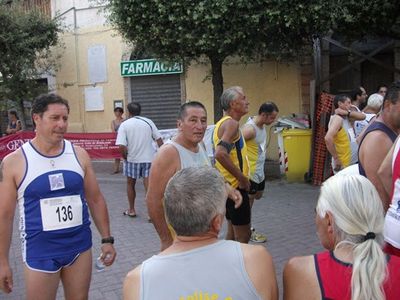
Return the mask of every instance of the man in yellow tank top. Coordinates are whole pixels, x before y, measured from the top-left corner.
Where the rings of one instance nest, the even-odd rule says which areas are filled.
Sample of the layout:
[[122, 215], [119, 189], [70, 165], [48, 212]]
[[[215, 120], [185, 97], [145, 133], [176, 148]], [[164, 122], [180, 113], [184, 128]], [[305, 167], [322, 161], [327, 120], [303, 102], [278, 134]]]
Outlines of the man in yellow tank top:
[[336, 114], [331, 116], [328, 127], [328, 130], [325, 136], [325, 140], [326, 146], [332, 157], [332, 168], [335, 173], [357, 162], [358, 146], [355, 137], [354, 129], [349, 121], [349, 116], [353, 113], [351, 109], [351, 99], [346, 95], [336, 95], [333, 102], [335, 109], [339, 108], [348, 111], [347, 117]]
[[216, 162], [215, 166], [229, 184], [234, 188], [238, 189], [242, 195], [243, 200], [242, 204], [239, 208], [235, 208], [234, 201], [228, 197], [226, 205], [226, 216], [228, 223], [228, 229], [226, 239], [232, 240], [236, 240], [243, 243], [248, 243], [251, 234], [250, 227], [250, 207], [248, 195], [248, 191], [250, 190], [249, 169], [246, 144], [239, 128], [239, 122], [242, 117], [248, 113], [248, 109], [249, 103], [241, 87], [235, 86], [225, 90], [221, 96], [221, 105], [224, 111], [224, 116], [216, 124], [213, 134], [213, 144], [215, 148], [215, 154]]

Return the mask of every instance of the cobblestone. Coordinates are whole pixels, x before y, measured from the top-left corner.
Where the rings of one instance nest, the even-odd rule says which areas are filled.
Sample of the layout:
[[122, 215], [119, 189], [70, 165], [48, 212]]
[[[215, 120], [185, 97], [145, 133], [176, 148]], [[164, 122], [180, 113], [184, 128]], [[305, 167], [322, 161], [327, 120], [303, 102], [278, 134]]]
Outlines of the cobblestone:
[[[112, 233], [116, 240], [115, 245], [118, 255], [114, 265], [99, 273], [93, 270], [89, 299], [121, 299], [123, 280], [128, 271], [159, 251], [159, 240], [153, 225], [147, 221], [147, 212], [144, 200], [144, 190], [141, 181], [137, 183], [137, 196], [136, 205], [138, 218], [131, 218], [121, 215], [127, 206], [125, 178], [122, 174], [111, 175], [113, 161], [94, 161], [94, 166], [101, 189], [107, 201], [111, 223]], [[322, 249], [315, 233], [314, 218], [314, 209], [318, 195], [318, 187], [300, 183], [287, 183], [283, 180], [268, 181], [263, 198], [255, 202], [253, 209], [253, 226], [258, 232], [265, 233], [268, 239], [267, 243], [263, 244], [271, 253], [275, 264], [280, 291], [280, 297], [282, 297], [282, 274], [283, 266], [290, 257], [315, 253]], [[10, 251], [10, 262], [13, 269], [14, 283], [14, 290], [11, 294], [6, 295], [0, 292], [0, 299], [24, 299], [25, 289], [24, 290], [23, 271], [17, 217], [14, 222], [14, 229]], [[93, 258], [97, 257], [100, 252], [100, 238], [93, 224]], [[61, 284], [56, 299], [64, 299]]]

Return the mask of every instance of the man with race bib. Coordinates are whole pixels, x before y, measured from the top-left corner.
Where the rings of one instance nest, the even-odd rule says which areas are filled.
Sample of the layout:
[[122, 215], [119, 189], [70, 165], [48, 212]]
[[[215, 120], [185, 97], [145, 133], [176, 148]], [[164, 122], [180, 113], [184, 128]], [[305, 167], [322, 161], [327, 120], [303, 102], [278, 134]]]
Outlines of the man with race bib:
[[107, 266], [112, 264], [116, 255], [113, 245], [114, 240], [110, 233], [108, 212], [105, 200], [100, 191], [90, 159], [86, 151], [63, 138], [68, 126], [69, 105], [66, 100], [54, 94], [45, 94], [36, 98], [32, 106], [32, 116], [37, 136], [6, 157], [1, 164], [0, 207], [0, 289], [9, 294], [13, 287], [13, 280], [8, 258], [12, 232], [13, 220], [17, 203], [20, 217], [19, 222], [27, 299], [55, 299], [60, 279], [63, 283], [65, 299], [87, 299], [91, 279], [92, 261], [92, 239], [90, 226], [89, 209], [102, 239], [102, 261]]

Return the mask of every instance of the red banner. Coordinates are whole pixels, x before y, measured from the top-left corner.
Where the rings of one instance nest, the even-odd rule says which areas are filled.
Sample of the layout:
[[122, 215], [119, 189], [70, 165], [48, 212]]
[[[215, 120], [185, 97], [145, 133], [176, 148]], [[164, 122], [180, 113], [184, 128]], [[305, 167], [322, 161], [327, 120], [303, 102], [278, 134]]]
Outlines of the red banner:
[[[92, 159], [106, 159], [121, 158], [119, 147], [115, 145], [116, 133], [67, 133], [63, 136], [74, 144], [84, 148]], [[26, 142], [34, 138], [35, 133], [31, 131], [20, 131], [20, 132], [0, 138], [0, 159], [2, 159], [8, 154], [14, 151]]]

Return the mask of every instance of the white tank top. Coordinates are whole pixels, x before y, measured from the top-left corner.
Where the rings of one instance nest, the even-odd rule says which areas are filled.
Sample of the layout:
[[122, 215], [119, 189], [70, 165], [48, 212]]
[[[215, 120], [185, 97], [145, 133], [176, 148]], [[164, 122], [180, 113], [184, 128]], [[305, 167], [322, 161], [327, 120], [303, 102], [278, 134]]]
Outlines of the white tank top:
[[147, 260], [142, 264], [141, 271], [141, 282], [140, 299], [144, 300], [157, 299], [174, 299], [178, 300], [197, 299], [221, 299], [251, 300], [262, 299], [256, 290], [245, 268], [242, 251], [239, 242], [223, 240], [216, 243], [184, 252], [167, 255], [156, 255]]
[[355, 132], [353, 127], [347, 117], [343, 121], [343, 125], [342, 125], [346, 131], [347, 132], [350, 144], [351, 152], [351, 158], [350, 165], [354, 164], [358, 162], [358, 144], [356, 141], [356, 137]]
[[20, 215], [20, 225], [23, 260], [38, 259], [45, 259], [70, 255], [84, 251], [90, 248], [92, 244], [91, 240], [90, 221], [87, 203], [85, 199], [84, 188], [84, 172], [75, 153], [73, 146], [70, 141], [64, 140], [64, 147], [62, 152], [55, 156], [46, 156], [38, 152], [30, 142], [25, 143], [22, 147], [23, 154], [26, 162], [26, 170], [23, 179], [18, 188], [18, 200]]
[[199, 143], [198, 148], [199, 149], [197, 153], [191, 151], [177, 143], [171, 140], [169, 140], [165, 143], [173, 146], [177, 149], [180, 159], [181, 169], [182, 169], [194, 166], [211, 166], [211, 163], [207, 155], [207, 153], [203, 146]]
[[354, 129], [356, 137], [358, 137], [366, 126], [368, 126], [368, 125], [373, 117], [377, 115], [376, 114], [370, 113], [365, 113], [365, 119], [360, 121], [355, 121], [354, 124]]
[[249, 125], [253, 127], [256, 133], [255, 138], [249, 141], [246, 141], [248, 158], [250, 166], [250, 176], [251, 180], [257, 183], [261, 183], [265, 177], [264, 168], [266, 156], [266, 145], [267, 135], [265, 127], [261, 128], [257, 126], [252, 117], [249, 117], [248, 122], [247, 120], [246, 125]]

